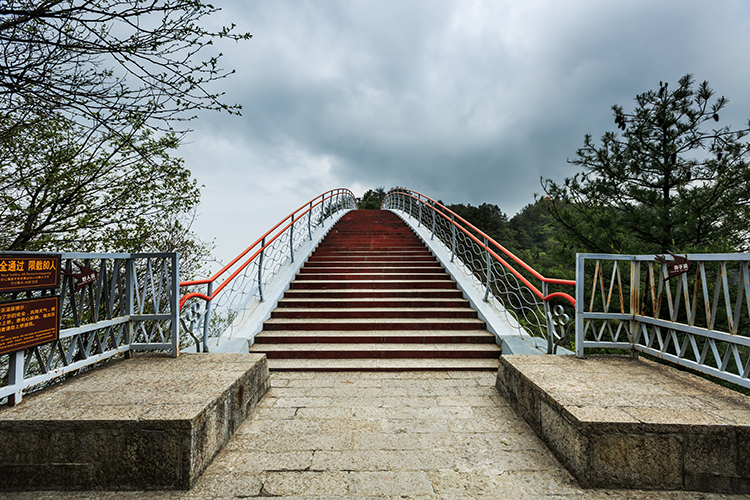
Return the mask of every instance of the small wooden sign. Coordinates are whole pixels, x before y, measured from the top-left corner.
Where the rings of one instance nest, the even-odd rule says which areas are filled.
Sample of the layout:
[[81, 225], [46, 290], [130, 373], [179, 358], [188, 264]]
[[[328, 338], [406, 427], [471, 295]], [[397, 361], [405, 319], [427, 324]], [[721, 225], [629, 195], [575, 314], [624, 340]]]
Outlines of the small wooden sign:
[[55, 296], [0, 304], [0, 355], [53, 341], [59, 339], [59, 297]]
[[663, 280], [666, 281], [676, 276], [689, 272], [692, 266], [692, 262], [688, 261], [687, 256], [684, 257], [668, 252], [673, 257], [674, 261], [668, 261], [665, 256], [655, 256], [656, 260], [667, 266], [668, 276]]
[[58, 287], [60, 276], [60, 255], [17, 256], [0, 254], [0, 292], [41, 289]]

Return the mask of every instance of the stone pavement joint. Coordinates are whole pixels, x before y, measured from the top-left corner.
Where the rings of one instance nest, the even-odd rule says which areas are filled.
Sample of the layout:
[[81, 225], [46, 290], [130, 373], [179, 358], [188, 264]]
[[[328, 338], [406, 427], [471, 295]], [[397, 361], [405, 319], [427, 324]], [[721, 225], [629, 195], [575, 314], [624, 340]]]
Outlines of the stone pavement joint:
[[[700, 500], [738, 499], [747, 497], [688, 492], [583, 489], [497, 391], [494, 372], [438, 371], [412, 372], [271, 372], [269, 391], [209, 467], [193, 489], [186, 491], [132, 492], [34, 492], [6, 494], [9, 500], [94, 498], [109, 499], [228, 499], [276, 497], [286, 499], [572, 499], [646, 500], [655, 498]], [[471, 389], [473, 395], [460, 395], [466, 389]]]

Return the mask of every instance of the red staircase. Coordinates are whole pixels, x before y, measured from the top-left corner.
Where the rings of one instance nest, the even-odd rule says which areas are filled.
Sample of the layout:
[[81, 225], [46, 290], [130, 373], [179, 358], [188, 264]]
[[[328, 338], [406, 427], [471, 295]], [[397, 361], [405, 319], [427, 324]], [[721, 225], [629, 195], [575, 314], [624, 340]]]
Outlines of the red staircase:
[[266, 353], [271, 370], [327, 370], [498, 369], [500, 349], [495, 340], [439, 262], [406, 224], [392, 212], [378, 210], [351, 211], [342, 217], [307, 260], [252, 345], [249, 351]]

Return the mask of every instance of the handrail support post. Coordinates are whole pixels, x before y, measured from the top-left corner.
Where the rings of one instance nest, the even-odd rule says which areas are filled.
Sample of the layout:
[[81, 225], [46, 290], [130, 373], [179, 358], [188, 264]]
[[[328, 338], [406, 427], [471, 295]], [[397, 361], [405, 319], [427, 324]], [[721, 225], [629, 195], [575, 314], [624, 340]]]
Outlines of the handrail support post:
[[486, 237], [484, 237], [484, 244], [486, 252], [486, 264], [487, 268], [486, 275], [486, 286], [483, 301], [487, 303], [489, 293], [491, 277], [491, 257], [488, 245], [488, 241]]
[[291, 263], [294, 263], [294, 242], [293, 238], [294, 234], [294, 229], [295, 215], [293, 212], [291, 216], [290, 234], [289, 239], [290, 259]]
[[258, 273], [258, 283], [259, 297], [261, 302], [265, 301], [264, 300], [263, 294], [262, 273], [264, 256], [265, 244], [266, 238], [264, 237], [261, 243], [261, 247], [259, 256]]
[[310, 201], [310, 207], [308, 211], [308, 230], [309, 240], [312, 241], [311, 224], [311, 217], [312, 213], [313, 203], [314, 202]]
[[[203, 352], [209, 352], [208, 345], [209, 322], [210, 318], [210, 313], [212, 304], [212, 300], [207, 300], [204, 314], [203, 335]], [[213, 288], [213, 281], [209, 281], [207, 285], [207, 293], [206, 295], [210, 298], [212, 298]]]
[[432, 210], [432, 228], [431, 235], [430, 239], [433, 240], [434, 239], [436, 224], [436, 208], [433, 203]]
[[452, 236], [451, 253], [451, 257], [450, 262], [452, 263], [454, 261], [456, 244], [456, 234], [455, 215], [451, 213], [452, 229]]
[[547, 354], [554, 354], [554, 343], [555, 331], [554, 322], [552, 317], [552, 313], [549, 301], [545, 299], [549, 295], [548, 284], [545, 280], [542, 284], [542, 291], [544, 307], [544, 311], [547, 324]]

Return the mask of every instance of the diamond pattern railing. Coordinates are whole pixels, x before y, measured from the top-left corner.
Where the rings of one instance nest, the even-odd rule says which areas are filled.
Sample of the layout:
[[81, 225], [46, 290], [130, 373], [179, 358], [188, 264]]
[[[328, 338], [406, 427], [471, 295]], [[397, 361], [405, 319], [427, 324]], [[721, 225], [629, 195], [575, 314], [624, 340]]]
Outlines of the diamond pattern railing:
[[332, 223], [346, 211], [356, 208], [356, 199], [350, 190], [340, 188], [325, 192], [293, 212], [251, 245], [237, 257], [210, 278], [206, 279], [182, 282], [181, 319], [182, 329], [190, 335], [183, 339], [186, 345], [195, 345], [196, 351], [208, 352], [208, 339], [228, 332], [230, 337], [238, 321], [245, 319], [245, 315], [252, 315], [256, 307], [265, 300], [265, 291], [276, 279], [281, 272], [297, 260], [306, 258], [306, 255], [298, 255], [300, 248]]
[[392, 210], [417, 221], [417, 227], [425, 226], [430, 229], [431, 239], [440, 241], [451, 254], [451, 260], [485, 292], [482, 300], [521, 332], [546, 340], [546, 352], [553, 355], [559, 346], [567, 342], [573, 325], [573, 298], [566, 293], [575, 283], [569, 280], [545, 278], [497, 242], [440, 203], [418, 192], [402, 188], [394, 188], [387, 193], [381, 208]]
[[588, 348], [617, 348], [646, 353], [748, 387], [750, 370], [750, 254], [695, 254], [686, 256], [692, 267], [690, 271], [670, 278], [667, 262], [673, 259], [668, 256], [663, 263], [654, 256], [579, 254], [577, 264], [576, 352], [580, 358]]
[[[5, 304], [29, 299], [59, 295], [59, 315], [60, 331], [58, 340], [6, 354], [0, 356], [0, 401], [9, 397], [11, 403], [20, 401], [25, 390], [34, 386], [41, 387], [63, 376], [117, 355], [137, 350], [155, 350], [168, 351], [174, 356], [179, 355], [178, 304], [179, 265], [177, 253], [152, 253], [148, 254], [62, 253], [61, 258], [61, 279], [59, 289], [49, 289], [0, 294], [0, 299]], [[78, 271], [78, 264], [97, 271], [96, 279], [78, 290], [76, 278], [71, 275]], [[35, 255], [23, 251], [17, 255]]]

